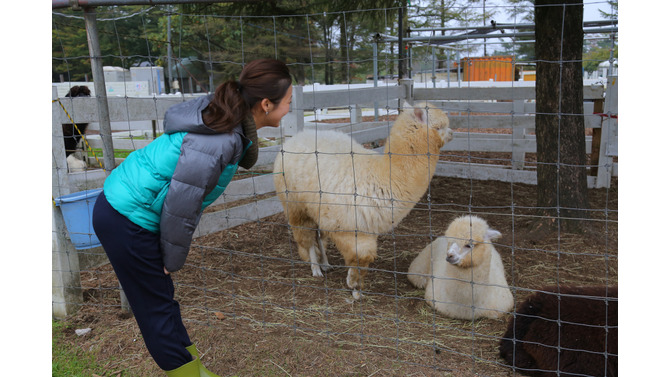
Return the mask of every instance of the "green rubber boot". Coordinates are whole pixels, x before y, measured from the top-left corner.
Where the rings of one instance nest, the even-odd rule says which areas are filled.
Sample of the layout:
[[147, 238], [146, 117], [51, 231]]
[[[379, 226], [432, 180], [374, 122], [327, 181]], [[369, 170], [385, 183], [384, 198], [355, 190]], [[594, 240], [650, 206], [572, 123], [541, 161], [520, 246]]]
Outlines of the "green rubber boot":
[[197, 348], [196, 348], [195, 344], [193, 344], [185, 348], [191, 353], [198, 365], [200, 374], [195, 376], [204, 377], [221, 377], [209, 371], [203, 364], [202, 364], [198, 354]]
[[199, 358], [188, 363], [183, 365], [180, 367], [169, 371], [165, 371], [168, 377], [201, 377], [200, 370], [200, 363]]

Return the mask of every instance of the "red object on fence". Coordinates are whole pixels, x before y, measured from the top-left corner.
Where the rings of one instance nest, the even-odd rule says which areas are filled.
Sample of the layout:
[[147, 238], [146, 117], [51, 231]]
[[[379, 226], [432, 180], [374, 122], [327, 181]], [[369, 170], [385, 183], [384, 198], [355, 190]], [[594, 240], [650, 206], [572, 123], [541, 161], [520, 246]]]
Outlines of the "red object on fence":
[[618, 119], [618, 115], [609, 115], [605, 113], [594, 113], [594, 115], [598, 115], [604, 118], [605, 117], [613, 118], [614, 119]]

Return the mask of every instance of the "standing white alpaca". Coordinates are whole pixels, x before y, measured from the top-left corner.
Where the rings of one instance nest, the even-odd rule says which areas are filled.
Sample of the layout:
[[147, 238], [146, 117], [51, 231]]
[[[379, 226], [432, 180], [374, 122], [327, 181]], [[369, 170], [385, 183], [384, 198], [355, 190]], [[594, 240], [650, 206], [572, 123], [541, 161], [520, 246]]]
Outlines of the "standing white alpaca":
[[447, 229], [444, 237], [440, 237], [427, 246], [413, 261], [409, 267], [408, 278], [413, 285], [419, 288], [425, 287], [425, 300], [438, 311], [451, 318], [468, 319], [483, 317], [496, 318], [513, 308], [513, 297], [507, 283], [501, 258], [491, 242], [499, 238], [501, 233], [489, 227], [486, 221], [476, 216], [463, 216], [454, 220]]
[[400, 114], [392, 127], [383, 154], [368, 150], [344, 133], [333, 131], [303, 131], [285, 143], [274, 164], [274, 184], [297, 243], [300, 257], [305, 261], [310, 262], [313, 276], [322, 276], [322, 267], [325, 271], [329, 266], [321, 236], [333, 241], [349, 268], [347, 282], [355, 299], [359, 298], [367, 268], [377, 255], [377, 238], [380, 233], [388, 232], [406, 216], [426, 191], [435, 171], [441, 147], [453, 137], [448, 118], [441, 110], [428, 107], [415, 107]]

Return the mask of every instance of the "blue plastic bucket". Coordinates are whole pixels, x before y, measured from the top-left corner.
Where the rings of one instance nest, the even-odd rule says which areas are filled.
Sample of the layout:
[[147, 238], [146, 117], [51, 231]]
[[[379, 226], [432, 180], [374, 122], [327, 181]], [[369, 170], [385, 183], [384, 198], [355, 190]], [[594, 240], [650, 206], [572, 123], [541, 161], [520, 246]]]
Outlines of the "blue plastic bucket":
[[100, 246], [100, 242], [94, 232], [92, 222], [92, 214], [94, 206], [98, 196], [104, 190], [101, 188], [78, 192], [62, 196], [55, 199], [56, 205], [61, 207], [63, 216], [70, 238], [76, 249], [87, 249]]

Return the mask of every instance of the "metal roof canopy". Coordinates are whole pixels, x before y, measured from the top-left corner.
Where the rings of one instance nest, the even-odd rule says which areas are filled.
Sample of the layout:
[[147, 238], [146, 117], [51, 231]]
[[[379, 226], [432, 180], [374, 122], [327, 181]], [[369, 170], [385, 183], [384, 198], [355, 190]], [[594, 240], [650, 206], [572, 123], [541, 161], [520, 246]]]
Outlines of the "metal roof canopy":
[[[201, 3], [209, 4], [214, 3], [224, 3], [250, 1], [248, 0], [52, 0], [52, 9], [58, 9], [71, 7], [76, 9], [77, 8], [107, 6], [113, 6], [117, 5], [121, 6], [128, 5], [165, 5], [178, 4]], [[253, 0], [257, 2], [261, 0]]]
[[[535, 24], [499, 24], [491, 20], [491, 26], [473, 27], [428, 28], [412, 29], [408, 29], [407, 32], [432, 31], [430, 32], [453, 30], [471, 30], [468, 32], [456, 35], [440, 35], [409, 37], [404, 37], [402, 42], [426, 42], [431, 45], [440, 45], [472, 39], [509, 38], [532, 37], [535, 35], [535, 31], [518, 31], [521, 30], [535, 30]], [[597, 34], [618, 33], [618, 27], [618, 20], [602, 20], [598, 21], [583, 21], [584, 34]], [[398, 42], [400, 38], [377, 33], [374, 38], [379, 42]], [[500, 34], [490, 35], [496, 31], [500, 31]], [[515, 30], [511, 33], [506, 33], [505, 30]]]

